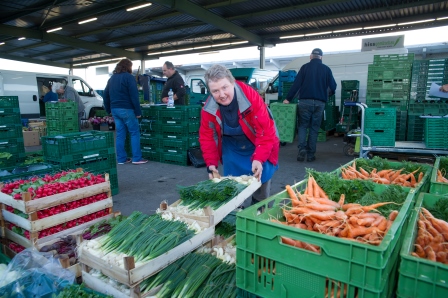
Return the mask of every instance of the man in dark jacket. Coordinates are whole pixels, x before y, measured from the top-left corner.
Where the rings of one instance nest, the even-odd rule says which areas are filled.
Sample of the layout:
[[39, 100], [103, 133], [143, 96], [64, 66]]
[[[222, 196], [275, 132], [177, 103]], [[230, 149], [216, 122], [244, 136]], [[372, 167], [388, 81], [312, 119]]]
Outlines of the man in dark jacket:
[[[304, 161], [306, 155], [308, 163], [315, 160], [316, 145], [318, 133], [320, 127], [325, 106], [329, 96], [334, 94], [337, 86], [330, 68], [321, 62], [323, 54], [321, 49], [317, 48], [312, 51], [310, 57], [310, 61], [302, 66], [284, 102], [289, 103], [298, 92], [299, 103], [298, 105], [299, 113], [298, 143], [299, 152], [297, 158], [298, 161]], [[307, 130], [309, 131], [307, 138]]]
[[185, 101], [184, 99], [186, 91], [185, 90], [185, 85], [184, 81], [178, 72], [176, 71], [172, 62], [166, 61], [162, 67], [163, 75], [168, 78], [163, 88], [162, 93], [162, 102], [167, 104], [168, 100], [168, 93], [171, 88], [175, 95], [173, 96], [175, 105], [185, 105]]

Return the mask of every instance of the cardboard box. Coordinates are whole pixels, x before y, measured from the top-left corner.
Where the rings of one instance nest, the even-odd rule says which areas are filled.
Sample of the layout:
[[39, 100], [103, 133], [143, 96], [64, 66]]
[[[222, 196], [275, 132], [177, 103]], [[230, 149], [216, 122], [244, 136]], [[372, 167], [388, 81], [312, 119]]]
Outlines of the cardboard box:
[[25, 147], [30, 146], [37, 146], [41, 144], [40, 141], [39, 131], [23, 131], [24, 145]]

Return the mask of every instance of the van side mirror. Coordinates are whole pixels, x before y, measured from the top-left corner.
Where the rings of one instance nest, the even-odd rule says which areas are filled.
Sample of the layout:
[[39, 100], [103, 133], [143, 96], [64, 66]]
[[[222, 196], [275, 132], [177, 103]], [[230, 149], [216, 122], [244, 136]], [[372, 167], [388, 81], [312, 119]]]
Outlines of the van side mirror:
[[93, 90], [91, 88], [90, 92], [90, 96], [94, 97], [95, 95]]
[[37, 95], [33, 95], [33, 101], [37, 101]]

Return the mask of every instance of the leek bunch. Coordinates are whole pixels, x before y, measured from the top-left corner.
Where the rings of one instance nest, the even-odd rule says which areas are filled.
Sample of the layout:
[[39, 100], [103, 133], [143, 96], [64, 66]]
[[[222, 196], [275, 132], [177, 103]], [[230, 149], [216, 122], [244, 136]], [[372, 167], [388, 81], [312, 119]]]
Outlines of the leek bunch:
[[232, 179], [224, 179], [217, 182], [210, 180], [202, 181], [193, 186], [185, 187], [178, 187], [180, 197], [184, 206], [188, 206], [190, 210], [197, 209], [201, 209], [209, 205], [214, 211], [235, 197], [247, 187], [247, 185], [239, 183]]
[[101, 241], [101, 248], [106, 254], [111, 252], [116, 251], [129, 255], [134, 256], [135, 261], [147, 261], [157, 257], [173, 248], [179, 244], [189, 240], [194, 235], [194, 231], [189, 229], [186, 223], [179, 221], [170, 221], [162, 219], [158, 214], [149, 216], [139, 212], [133, 212], [130, 216], [115, 226]]
[[200, 298], [216, 297], [218, 298], [237, 297], [236, 276], [236, 264], [221, 263], [213, 272], [208, 279], [207, 282], [197, 297]]

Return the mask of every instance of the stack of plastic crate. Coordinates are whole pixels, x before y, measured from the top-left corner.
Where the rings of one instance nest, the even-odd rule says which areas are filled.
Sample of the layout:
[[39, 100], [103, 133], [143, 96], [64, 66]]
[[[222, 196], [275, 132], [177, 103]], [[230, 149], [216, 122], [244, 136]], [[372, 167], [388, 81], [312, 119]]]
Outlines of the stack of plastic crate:
[[[288, 94], [290, 89], [292, 86], [294, 81], [297, 74], [295, 70], [290, 70], [286, 71], [280, 71], [279, 74], [279, 79], [278, 96], [279, 102], [281, 102], [285, 99]], [[298, 98], [294, 98], [292, 102], [296, 103]]]
[[25, 156], [25, 152], [22, 128], [22, 124], [20, 116], [19, 101], [17, 96], [0, 96], [0, 154], [6, 153], [4, 157], [0, 155], [0, 167], [2, 169], [13, 166], [19, 161], [21, 161]]
[[395, 108], [397, 113], [396, 118], [396, 140], [402, 141], [406, 139], [407, 112], [410, 95], [410, 89], [412, 65], [414, 58], [414, 53], [406, 54], [375, 55], [373, 64], [369, 65], [367, 87], [367, 98], [366, 102], [369, 107], [378, 108]]
[[370, 138], [371, 142], [371, 146], [388, 146], [392, 147], [395, 146], [395, 138], [396, 134], [395, 129], [396, 117], [397, 113], [395, 108], [367, 108], [365, 111], [364, 129], [364, 133]]
[[53, 136], [61, 134], [79, 132], [78, 114], [78, 108], [76, 102], [72, 101], [63, 102], [57, 101], [59, 102], [47, 102], [45, 105], [46, 116], [47, 132], [47, 136]]
[[[152, 106], [142, 107], [142, 117], [140, 123], [140, 129], [141, 133], [140, 140], [140, 145], [143, 157], [149, 160], [161, 162], [162, 151], [162, 128], [161, 121], [159, 121], [159, 112], [165, 107], [156, 105], [150, 105]], [[126, 149], [128, 156], [132, 156], [132, 153], [129, 133], [126, 139]]]
[[112, 132], [100, 131], [91, 131], [89, 132], [81, 132], [65, 134], [54, 136], [46, 136], [41, 138], [42, 142], [42, 148], [45, 161], [50, 164], [57, 165], [61, 170], [82, 168], [87, 171], [97, 174], [109, 173], [112, 195], [118, 194], [118, 186], [117, 165], [114, 142], [114, 137]]
[[[336, 124], [336, 132], [340, 132], [343, 133], [350, 129], [354, 129], [358, 127], [358, 107], [344, 107], [344, 101], [350, 101], [359, 102], [359, 80], [342, 80], [341, 83], [341, 105], [340, 103], [341, 118], [343, 117], [342, 123]], [[350, 123], [350, 127], [348, 129], [347, 127]]]
[[445, 137], [448, 133], [448, 118], [442, 117], [436, 118], [424, 118], [424, 142], [427, 148], [440, 149], [448, 149], [448, 139]]
[[295, 104], [271, 103], [270, 108], [278, 130], [280, 142], [284, 142], [293, 143], [296, 133], [297, 115], [297, 104]]
[[431, 97], [429, 95], [429, 90], [433, 82], [439, 84], [439, 85], [448, 83], [448, 59], [434, 59], [430, 60], [426, 60], [414, 61], [411, 80], [411, 85], [410, 100], [408, 110], [408, 118], [407, 141], [422, 141], [424, 137], [423, 135], [424, 127], [424, 118], [420, 118], [421, 115], [442, 116], [448, 114], [448, 110], [447, 99]]
[[169, 107], [163, 106], [161, 110], [159, 110], [159, 121], [162, 126], [162, 134], [161, 145], [162, 149], [161, 156], [161, 162], [182, 165], [188, 165], [188, 149], [199, 147], [199, 131], [201, 107], [200, 105], [193, 105], [189, 106], [179, 106]]

